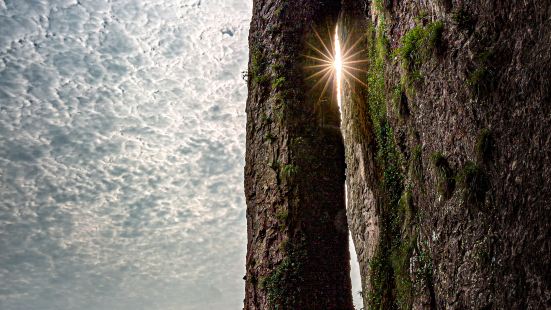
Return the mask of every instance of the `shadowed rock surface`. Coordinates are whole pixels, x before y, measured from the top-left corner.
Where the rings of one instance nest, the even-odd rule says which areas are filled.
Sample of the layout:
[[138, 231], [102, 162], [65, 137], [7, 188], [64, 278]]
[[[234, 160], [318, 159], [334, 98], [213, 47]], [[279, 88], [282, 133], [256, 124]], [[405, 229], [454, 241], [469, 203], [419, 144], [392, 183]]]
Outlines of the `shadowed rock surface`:
[[[549, 73], [551, 69], [551, 3], [529, 1], [361, 1], [343, 0], [341, 6], [320, 6], [318, 2], [294, 4], [292, 24], [279, 24], [277, 37], [285, 38], [286, 31], [308, 32], [303, 22], [326, 18], [333, 22], [337, 13], [339, 28], [345, 51], [356, 42], [358, 69], [355, 75], [362, 83], [350, 78], [343, 83], [343, 132], [348, 190], [348, 220], [361, 268], [364, 304], [367, 309], [543, 309], [551, 308], [551, 185], [551, 98]], [[268, 84], [255, 84], [249, 73], [247, 183], [249, 214], [249, 244], [248, 269], [267, 274], [276, 268], [269, 264], [257, 269], [251, 268], [252, 256], [263, 254], [263, 261], [282, 262], [285, 256], [280, 252], [270, 252], [258, 239], [254, 224], [268, 231], [276, 220], [275, 208], [258, 215], [259, 199], [275, 199], [274, 191], [260, 191], [267, 182], [258, 163], [267, 148], [260, 140], [266, 133], [256, 125], [275, 94]], [[320, 150], [320, 142], [337, 146], [337, 142], [326, 142], [326, 135], [317, 135], [293, 153], [293, 161], [320, 162], [324, 165], [309, 165], [309, 174], [332, 176], [337, 185], [343, 165], [327, 160], [338, 160], [340, 155], [324, 155]], [[251, 63], [254, 64], [255, 42], [276, 42], [266, 30], [275, 25], [272, 12], [280, 3], [274, 0], [273, 5], [257, 2], [251, 32]], [[269, 128], [290, 135], [306, 132], [318, 119], [307, 104], [286, 114], [284, 125], [271, 124]], [[296, 73], [301, 36], [293, 35], [296, 41], [277, 41], [282, 56], [290, 56], [284, 71], [292, 75], [294, 88], [304, 93], [301, 75]], [[294, 298], [310, 300], [307, 307], [296, 306], [284, 309], [327, 309], [314, 297], [295, 290]], [[310, 193], [307, 186], [294, 186], [293, 190], [278, 193], [286, 202]], [[267, 296], [264, 290], [247, 282], [247, 296]], [[289, 218], [288, 227], [305, 224], [299, 213]], [[347, 256], [332, 256], [334, 265], [348, 267]], [[342, 190], [331, 196], [329, 182], [321, 191], [327, 197], [341, 197]], [[273, 238], [279, 240], [294, 234], [289, 231], [275, 233]], [[320, 294], [326, 289], [320, 281], [318, 288], [307, 287]], [[342, 294], [348, 294], [349, 287], [342, 287]], [[277, 187], [277, 181], [267, 181]]]
[[[305, 42], [317, 40], [311, 29], [335, 25], [340, 7], [339, 1], [255, 1], [250, 35], [249, 96], [247, 103], [247, 148], [245, 174], [245, 188], [247, 203], [248, 243], [245, 309], [353, 309], [352, 305], [347, 225], [344, 194], [345, 170], [343, 141], [339, 128], [338, 105], [330, 93], [319, 101], [319, 91], [313, 89], [314, 84], [305, 81], [306, 54], [313, 53]], [[321, 34], [327, 39], [327, 30]]]

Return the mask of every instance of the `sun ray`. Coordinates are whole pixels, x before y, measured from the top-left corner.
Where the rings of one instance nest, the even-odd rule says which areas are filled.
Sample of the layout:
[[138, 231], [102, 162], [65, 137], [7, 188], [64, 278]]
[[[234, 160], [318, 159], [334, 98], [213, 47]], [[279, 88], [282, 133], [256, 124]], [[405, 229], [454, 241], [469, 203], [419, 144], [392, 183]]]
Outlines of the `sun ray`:
[[363, 63], [367, 63], [370, 61], [368, 60], [357, 60], [355, 61], [345, 61], [344, 63], [348, 65], [355, 64]]
[[[333, 80], [332, 78], [328, 78], [325, 84], [323, 89], [320, 94], [320, 97], [319, 97], [317, 102], [319, 103], [320, 102], [322, 97], [324, 96], [327, 89], [327, 88], [332, 80]], [[335, 72], [331, 72], [331, 75], [335, 74], [333, 73]], [[331, 77], [333, 77], [332, 75]]]
[[326, 72], [318, 82], [316, 82], [312, 88], [312, 89], [316, 89], [319, 84], [325, 81], [325, 79], [329, 77], [329, 75], [333, 74], [334, 73], [330, 70]]
[[[315, 34], [321, 43], [322, 45], [325, 49], [325, 51], [329, 54], [327, 55], [332, 55], [333, 53], [328, 49], [327, 45], [326, 45], [321, 37], [317, 31], [313, 28], [313, 30]], [[328, 58], [330, 59], [334, 57], [329, 56]]]
[[309, 80], [314, 78], [318, 76], [324, 74], [322, 75], [326, 75], [323, 73], [330, 72], [334, 69], [330, 67], [328, 68], [326, 68], [320, 71], [316, 72], [313, 74], [305, 78], [307, 79], [305, 80]]
[[320, 68], [324, 68], [333, 67], [333, 64], [322, 64], [320, 65], [313, 65], [305, 66], [305, 68], [311, 69]]
[[302, 56], [312, 60], [314, 60], [329, 64], [330, 65], [334, 64], [332, 63], [334, 62], [320, 58], [312, 56], [306, 55], [302, 55]]
[[350, 66], [344, 65], [343, 64], [343, 68], [344, 68], [348, 69], [362, 72], [367, 73], [368, 73], [368, 71], [363, 69]]
[[332, 59], [332, 57], [327, 55], [319, 49], [315, 47], [315, 46], [310, 43], [307, 43], [307, 45], [308, 45], [313, 49], [323, 56], [327, 59]]
[[362, 85], [366, 87], [367, 89], [368, 85], [362, 81], [353, 74], [352, 74], [345, 70], [343, 70], [343, 73], [348, 76], [354, 79]]
[[365, 50], [361, 49], [363, 50], [358, 51], [351, 55], [346, 57], [343, 57], [344, 61], [347, 62], [351, 59], [355, 58], [356, 56], [361, 54], [365, 52]]
[[352, 52], [353, 52], [357, 45], [363, 41], [363, 37], [359, 36], [361, 37], [350, 47], [346, 47], [345, 53], [343, 54], [343, 58], [348, 58], [348, 54]]
[[[358, 48], [363, 41], [362, 37], [354, 41], [353, 31], [349, 33], [344, 42], [340, 40], [339, 36], [338, 27], [336, 27], [333, 34], [327, 29], [329, 36], [326, 38], [321, 36], [317, 30], [312, 28], [315, 37], [319, 42], [314, 44], [313, 42], [307, 42], [307, 46], [311, 49], [311, 53], [302, 56], [311, 61], [304, 69], [313, 71], [305, 80], [313, 80], [313, 86], [311, 86], [311, 91], [319, 95], [317, 99], [317, 103], [321, 102], [325, 96], [336, 99], [340, 110], [342, 113], [342, 101], [341, 94], [343, 81], [349, 83], [354, 81], [363, 87], [369, 87], [357, 74], [368, 72], [363, 68], [368, 61], [361, 56], [366, 50]], [[328, 90], [332, 84], [331, 91]]]

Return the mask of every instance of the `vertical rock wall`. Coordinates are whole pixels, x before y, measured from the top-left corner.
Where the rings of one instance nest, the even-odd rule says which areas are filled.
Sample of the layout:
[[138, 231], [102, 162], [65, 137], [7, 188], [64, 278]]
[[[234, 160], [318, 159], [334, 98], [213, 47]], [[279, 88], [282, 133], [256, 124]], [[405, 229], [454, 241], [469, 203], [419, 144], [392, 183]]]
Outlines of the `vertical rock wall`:
[[[551, 309], [551, 51], [551, 4], [545, 1], [467, 1], [445, 0], [405, 1], [388, 0], [282, 1], [255, 1], [251, 26], [246, 171], [248, 242], [245, 309], [352, 309], [351, 303], [344, 196], [345, 164], [348, 190], [348, 221], [360, 264], [364, 302], [367, 309]], [[344, 52], [353, 55], [350, 72], [343, 86], [343, 139], [339, 130], [339, 117], [334, 94], [322, 95], [315, 79], [307, 81], [304, 66], [311, 64], [303, 55], [313, 55], [309, 44], [322, 48], [312, 29], [320, 31], [322, 41], [328, 42], [337, 15]]]
[[354, 75], [362, 82], [350, 78], [344, 83], [343, 130], [345, 140], [349, 205], [348, 218], [361, 269], [364, 301], [367, 309], [546, 309], [551, 307], [551, 163], [551, 51], [551, 3], [531, 1], [352, 1], [344, 0], [340, 20], [341, 38], [359, 43], [366, 52], [357, 56], [368, 64]]
[[306, 43], [321, 47], [312, 29], [317, 29], [323, 41], [328, 42], [334, 28], [340, 8], [339, 1], [323, 1], [305, 0], [297, 1], [255, 0], [250, 36], [249, 93], [247, 104], [247, 146], [245, 176], [245, 187], [247, 206], [248, 238], [245, 309], [353, 309], [352, 303], [348, 246], [348, 235], [344, 195], [345, 170], [343, 141], [339, 128], [339, 114], [334, 94], [329, 92], [321, 98], [316, 79], [306, 80], [305, 65], [313, 65], [303, 56], [315, 53]]

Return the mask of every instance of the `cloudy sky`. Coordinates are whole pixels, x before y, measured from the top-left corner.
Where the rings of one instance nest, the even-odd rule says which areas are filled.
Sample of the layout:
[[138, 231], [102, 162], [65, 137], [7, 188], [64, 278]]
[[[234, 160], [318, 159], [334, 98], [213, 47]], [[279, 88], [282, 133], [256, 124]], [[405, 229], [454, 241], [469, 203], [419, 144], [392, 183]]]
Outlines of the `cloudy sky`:
[[0, 310], [136, 309], [169, 310], [242, 309], [246, 228], [243, 182], [246, 86], [240, 75], [247, 67], [247, 39], [252, 0], [0, 0]]

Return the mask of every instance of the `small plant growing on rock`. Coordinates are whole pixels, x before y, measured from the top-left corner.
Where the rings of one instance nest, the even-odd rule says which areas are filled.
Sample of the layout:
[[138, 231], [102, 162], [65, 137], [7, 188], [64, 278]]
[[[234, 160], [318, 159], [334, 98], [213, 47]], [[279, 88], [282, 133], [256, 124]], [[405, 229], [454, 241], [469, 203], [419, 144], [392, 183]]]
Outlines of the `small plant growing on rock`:
[[287, 209], [286, 209], [282, 207], [276, 213], [276, 218], [278, 222], [280, 229], [280, 230], [284, 230], [287, 226], [287, 222], [289, 214]]
[[280, 77], [276, 79], [272, 82], [272, 89], [277, 89], [284, 85], [286, 81], [285, 77]]
[[428, 50], [439, 50], [442, 46], [443, 41], [442, 40], [444, 28], [444, 25], [442, 21], [436, 21], [434, 22], [429, 24], [426, 29], [427, 42], [427, 46]]
[[419, 70], [423, 62], [427, 60], [434, 51], [438, 51], [442, 46], [442, 41], [444, 26], [443, 21], [435, 21], [425, 26], [417, 25], [405, 33], [401, 40], [400, 46], [395, 52], [401, 62], [403, 68], [407, 73], [405, 86], [412, 83], [422, 78]]
[[472, 91], [476, 95], [482, 95], [488, 91], [494, 86], [495, 82], [495, 73], [491, 65], [491, 61], [495, 53], [491, 50], [487, 50], [475, 56], [475, 67], [468, 72], [467, 80], [467, 84]]
[[455, 189], [455, 180], [453, 172], [446, 157], [442, 153], [438, 152], [433, 154], [431, 159], [437, 175], [437, 189], [440, 194], [446, 199], [451, 198]]
[[287, 164], [283, 166], [281, 170], [281, 176], [282, 180], [287, 181], [291, 180], [298, 172], [298, 167], [292, 164]]
[[465, 165], [458, 175], [457, 180], [459, 184], [463, 191], [463, 197], [466, 202], [472, 204], [476, 204], [484, 202], [485, 195], [489, 188], [489, 181], [486, 175], [482, 169], [476, 164], [469, 161]]
[[260, 85], [265, 84], [268, 80], [268, 76], [264, 73], [266, 65], [266, 61], [264, 56], [262, 52], [258, 46], [253, 46], [251, 49], [251, 61], [250, 70], [248, 74], [248, 78], [252, 80], [255, 84]]

